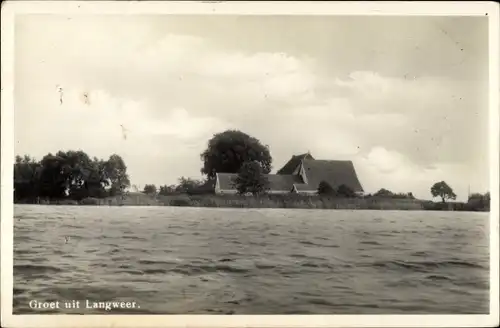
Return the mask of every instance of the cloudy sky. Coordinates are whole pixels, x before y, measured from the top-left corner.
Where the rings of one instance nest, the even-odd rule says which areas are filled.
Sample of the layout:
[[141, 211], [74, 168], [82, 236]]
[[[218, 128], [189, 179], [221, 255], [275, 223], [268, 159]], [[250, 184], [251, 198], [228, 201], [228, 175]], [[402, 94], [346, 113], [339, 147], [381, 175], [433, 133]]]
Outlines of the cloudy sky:
[[383, 187], [398, 192], [412, 191], [418, 198], [430, 198], [430, 185], [444, 179], [454, 188], [460, 199], [466, 198], [469, 183], [472, 191], [486, 191], [488, 187], [488, 56], [487, 21], [483, 18], [398, 17], [172, 16], [84, 16], [40, 15], [17, 17], [15, 35], [15, 153], [40, 157], [56, 150], [82, 149], [91, 155], [105, 158], [114, 152], [124, 157], [133, 184], [172, 184], [181, 176], [200, 178], [200, 154], [213, 134], [230, 128], [242, 130], [270, 146], [275, 172], [294, 154], [310, 151], [316, 159], [353, 159], [362, 185], [368, 193]]

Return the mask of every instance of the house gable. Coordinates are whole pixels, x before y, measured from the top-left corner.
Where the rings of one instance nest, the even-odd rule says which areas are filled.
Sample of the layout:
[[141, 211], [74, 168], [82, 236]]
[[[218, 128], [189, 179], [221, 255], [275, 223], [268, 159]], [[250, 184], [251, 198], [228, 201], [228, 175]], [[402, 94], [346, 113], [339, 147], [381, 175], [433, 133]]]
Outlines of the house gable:
[[303, 161], [301, 161], [299, 172], [299, 176], [301, 177], [303, 183], [307, 185], [308, 184], [308, 180], [305, 168], [304, 167]]
[[216, 177], [215, 190], [216, 194], [219, 190], [220, 192], [220, 186], [219, 175], [220, 174], [216, 173]]
[[305, 159], [314, 160], [314, 159], [310, 153], [304, 153], [306, 154], [294, 155], [293, 155], [291, 159], [279, 170], [278, 169], [277, 174], [282, 175], [286, 175], [297, 174], [295, 173], [294, 173], [299, 165], [300, 165], [301, 161]]
[[216, 191], [217, 193], [230, 192], [236, 192], [235, 184], [234, 183], [234, 179], [236, 178], [237, 174], [227, 173], [217, 173], [216, 176]]

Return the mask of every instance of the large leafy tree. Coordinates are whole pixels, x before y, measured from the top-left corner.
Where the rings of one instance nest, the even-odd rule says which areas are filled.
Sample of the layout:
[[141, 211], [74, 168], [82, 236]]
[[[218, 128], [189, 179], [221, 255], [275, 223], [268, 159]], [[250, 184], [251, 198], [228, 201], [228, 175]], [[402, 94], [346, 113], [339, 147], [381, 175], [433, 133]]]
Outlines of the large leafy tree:
[[[103, 183], [103, 177], [99, 173], [95, 162], [84, 152], [80, 150], [76, 151], [71, 150], [66, 152], [60, 151], [55, 155], [61, 159], [63, 173], [66, 180], [66, 187], [70, 198], [75, 199], [81, 199], [87, 197], [98, 197], [102, 193]], [[91, 185], [96, 188], [90, 188]]]
[[259, 162], [255, 161], [251, 161], [243, 163], [235, 179], [234, 183], [237, 190], [239, 194], [243, 194], [250, 193], [254, 195], [258, 195], [266, 192], [269, 188], [269, 182]]
[[121, 156], [113, 153], [106, 162], [102, 163], [104, 174], [107, 180], [110, 187], [109, 193], [111, 196], [123, 194], [124, 190], [130, 187], [130, 182], [129, 177], [127, 173], [127, 167]]
[[15, 159], [14, 170], [14, 200], [25, 199], [33, 199], [37, 197], [39, 185], [38, 183], [41, 170], [40, 163], [35, 161], [36, 160], [27, 155], [23, 157], [17, 155]]
[[53, 198], [58, 199], [65, 198], [67, 195], [71, 173], [66, 163], [65, 158], [60, 156], [49, 154], [43, 157], [41, 161], [41, 169], [38, 184], [39, 188], [38, 192], [38, 196], [46, 198]]
[[442, 181], [438, 182], [436, 182], [431, 188], [431, 193], [433, 197], [439, 197], [441, 198], [443, 203], [445, 203], [447, 199], [455, 200], [456, 199], [456, 195], [453, 191], [453, 190], [446, 182]]
[[105, 170], [105, 161], [94, 157], [88, 166], [83, 169], [84, 183], [83, 188], [84, 192], [83, 197], [93, 197], [98, 198], [108, 196], [108, 192], [104, 189], [110, 185], [109, 179], [107, 177]]
[[207, 148], [201, 155], [203, 166], [201, 170], [201, 174], [205, 174], [210, 178], [214, 178], [217, 172], [222, 173], [238, 173], [244, 162], [256, 161], [262, 168], [262, 172], [268, 174], [271, 170], [272, 158], [268, 146], [264, 145], [257, 139], [237, 130], [226, 130], [226, 131], [216, 134], [209, 140]]

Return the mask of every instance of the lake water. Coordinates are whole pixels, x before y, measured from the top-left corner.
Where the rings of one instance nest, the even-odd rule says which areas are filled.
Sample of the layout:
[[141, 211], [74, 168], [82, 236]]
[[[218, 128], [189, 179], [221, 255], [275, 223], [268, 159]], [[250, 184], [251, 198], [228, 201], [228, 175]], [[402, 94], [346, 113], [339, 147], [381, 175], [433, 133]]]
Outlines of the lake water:
[[[167, 207], [16, 206], [14, 238], [14, 313], [98, 313], [121, 314], [130, 313], [153, 314], [453, 314], [489, 313], [489, 227], [488, 213], [438, 212], [250, 209], [223, 209]], [[106, 301], [133, 302], [123, 308], [105, 309], [86, 308], [94, 303]], [[59, 301], [59, 309], [31, 309], [29, 303], [35, 300], [39, 302]], [[78, 308], [65, 308], [65, 301], [81, 301]]]

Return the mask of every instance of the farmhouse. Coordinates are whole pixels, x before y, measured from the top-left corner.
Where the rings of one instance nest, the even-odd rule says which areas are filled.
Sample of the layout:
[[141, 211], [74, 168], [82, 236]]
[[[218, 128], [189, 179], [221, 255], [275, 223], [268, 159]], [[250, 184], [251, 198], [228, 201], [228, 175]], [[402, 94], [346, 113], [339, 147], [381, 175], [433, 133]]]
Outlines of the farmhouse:
[[[333, 188], [337, 188], [341, 185], [345, 185], [358, 194], [363, 194], [363, 189], [358, 178], [352, 161], [326, 160], [315, 160], [310, 153], [298, 155], [293, 155], [291, 159], [275, 174], [270, 174], [266, 175], [269, 182], [269, 188], [268, 193], [273, 194], [295, 193], [304, 194], [316, 194], [321, 180], [329, 183]], [[231, 173], [216, 173], [215, 193], [220, 194], [233, 194], [238, 193], [234, 184], [237, 174]]]

